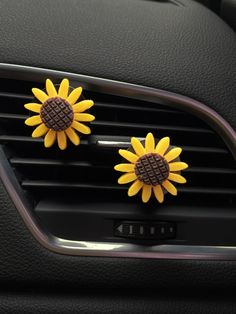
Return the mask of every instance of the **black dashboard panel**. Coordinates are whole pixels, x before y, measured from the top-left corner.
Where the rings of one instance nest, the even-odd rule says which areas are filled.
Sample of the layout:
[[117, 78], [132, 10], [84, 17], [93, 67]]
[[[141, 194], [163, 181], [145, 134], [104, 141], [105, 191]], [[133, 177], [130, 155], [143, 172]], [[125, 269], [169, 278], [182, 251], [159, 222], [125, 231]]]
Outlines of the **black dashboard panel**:
[[92, 300], [85, 294], [83, 292], [79, 298], [76, 294], [64, 295], [33, 293], [27, 293], [15, 294], [6, 293], [0, 295], [1, 302], [0, 305], [4, 313], [21, 313], [25, 314], [37, 312], [43, 314], [55, 314], [84, 313], [88, 314], [93, 313], [128, 313], [132, 314], [147, 313], [165, 314], [172, 313], [176, 314], [185, 312], [193, 314], [206, 313], [212, 313], [231, 314], [235, 313], [235, 305], [231, 298], [221, 299], [220, 297], [218, 302], [215, 302], [215, 298], [210, 297], [201, 299], [199, 296], [192, 296], [186, 301], [184, 297], [177, 298], [177, 297], [170, 294], [167, 297], [159, 292], [154, 295], [127, 295], [127, 293], [120, 295], [108, 295], [104, 296], [100, 295], [92, 295]]
[[235, 105], [236, 91], [235, 87], [236, 65], [236, 44], [235, 33], [220, 18], [205, 7], [196, 2], [187, 0], [175, 1], [148, 1], [126, 0], [113, 1], [105, 0], [49, 0], [29, 0], [15, 1], [1, 0], [0, 23], [0, 62], [28, 65], [83, 74], [139, 84], [158, 88], [189, 96], [206, 104], [213, 108], [224, 117], [235, 127]]
[[[186, 0], [176, 1], [148, 1], [126, 0], [113, 1], [105, 0], [49, 0], [26, 0], [16, 1], [0, 0], [0, 62], [26, 65], [73, 72], [123, 81], [167, 90], [191, 97], [204, 103], [218, 112], [235, 128], [236, 124], [236, 81], [236, 40], [235, 33], [221, 19], [204, 7], [193, 1]], [[0, 188], [0, 281], [2, 286], [21, 290], [35, 286], [62, 289], [73, 289], [78, 292], [90, 289], [130, 289], [141, 291], [175, 289], [208, 289], [208, 295], [224, 289], [225, 293], [236, 288], [236, 261], [146, 260], [118, 258], [64, 256], [48, 251], [35, 240], [27, 229], [1, 183]], [[7, 297], [0, 299], [0, 309], [6, 303]], [[114, 312], [115, 304], [111, 303], [110, 309]], [[213, 305], [206, 303], [206, 307], [215, 309]], [[188, 306], [187, 295], [183, 309]], [[228, 312], [235, 311], [229, 304]], [[14, 302], [20, 302], [17, 297], [13, 297]], [[155, 311], [156, 303], [149, 311]], [[96, 303], [91, 312], [95, 313]]]

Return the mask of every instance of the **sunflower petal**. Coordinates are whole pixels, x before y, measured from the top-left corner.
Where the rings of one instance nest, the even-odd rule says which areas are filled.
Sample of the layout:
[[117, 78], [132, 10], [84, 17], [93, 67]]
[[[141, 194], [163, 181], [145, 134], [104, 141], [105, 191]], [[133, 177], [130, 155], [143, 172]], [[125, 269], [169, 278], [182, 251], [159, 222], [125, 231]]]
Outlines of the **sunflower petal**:
[[156, 198], [159, 203], [163, 203], [164, 199], [164, 194], [162, 189], [160, 185], [155, 186], [153, 188], [154, 194]]
[[168, 180], [174, 181], [174, 182], [182, 184], [186, 183], [186, 179], [182, 176], [178, 174], [172, 173], [170, 173], [168, 177]]
[[56, 139], [56, 131], [50, 129], [46, 135], [44, 139], [44, 144], [46, 148], [47, 148], [51, 147], [54, 143]]
[[151, 196], [152, 192], [152, 186], [150, 185], [145, 185], [144, 183], [142, 190], [142, 201], [145, 203], [147, 203], [149, 200]]
[[165, 137], [161, 139], [156, 146], [155, 151], [157, 153], [161, 155], [162, 156], [164, 155], [170, 144], [170, 139], [169, 137]]
[[58, 96], [64, 99], [66, 99], [68, 97], [69, 87], [69, 80], [67, 79], [63, 79], [60, 85], [58, 92]]
[[140, 191], [143, 186], [143, 183], [141, 181], [137, 180], [130, 186], [130, 188], [128, 190], [128, 196], [130, 196], [130, 197], [135, 195]]
[[134, 164], [126, 163], [122, 163], [124, 164], [119, 164], [114, 167], [115, 170], [122, 172], [134, 172], [134, 168], [135, 168]]
[[58, 145], [61, 150], [65, 150], [67, 146], [67, 142], [66, 135], [64, 131], [59, 131], [61, 132], [57, 132], [57, 137]]
[[25, 120], [25, 124], [29, 126], [34, 126], [42, 123], [42, 121], [40, 115], [36, 115], [34, 116], [33, 116]]
[[164, 157], [165, 158], [167, 162], [169, 162], [173, 160], [179, 156], [181, 154], [182, 150], [181, 148], [177, 147], [178, 148], [174, 148], [169, 151]]
[[47, 94], [43, 91], [37, 88], [32, 88], [32, 92], [37, 99], [43, 103], [49, 98]]
[[27, 103], [29, 104], [25, 104], [24, 107], [29, 110], [36, 113], [40, 113], [40, 112], [42, 106], [41, 104], [33, 103]]
[[55, 97], [57, 96], [57, 92], [55, 87], [51, 80], [49, 79], [47, 79], [46, 82], [46, 90], [48, 94], [49, 97]]
[[169, 166], [169, 170], [172, 171], [178, 171], [183, 170], [187, 168], [188, 168], [188, 164], [184, 162], [172, 162], [174, 163], [170, 163]]
[[82, 87], [77, 87], [79, 88], [75, 88], [70, 94], [67, 98], [66, 100], [71, 104], [69, 105], [74, 105], [81, 95], [82, 91]]
[[175, 187], [170, 181], [166, 180], [162, 183], [162, 186], [171, 194], [175, 196], [177, 195], [177, 189]]
[[70, 127], [66, 130], [65, 131], [68, 137], [73, 144], [77, 146], [78, 145], [80, 144], [80, 139], [79, 137], [74, 130]]
[[146, 137], [145, 143], [146, 153], [153, 153], [155, 148], [155, 141], [154, 137], [152, 133], [148, 133]]
[[121, 184], [125, 184], [133, 181], [137, 179], [137, 177], [135, 173], [133, 171], [132, 173], [128, 173], [124, 174], [118, 179], [118, 183]]
[[135, 154], [131, 152], [126, 150], [120, 149], [119, 152], [120, 155], [124, 158], [132, 163], [135, 163], [138, 159], [139, 157]]
[[75, 113], [74, 115], [74, 119], [78, 121], [85, 122], [90, 122], [94, 120], [95, 120], [95, 116], [91, 115], [92, 114], [82, 113]]
[[77, 112], [80, 113], [85, 111], [91, 108], [94, 104], [95, 103], [91, 100], [85, 100], [81, 101], [73, 106], [73, 109], [76, 114]]
[[84, 134], [89, 134], [91, 133], [91, 129], [87, 126], [83, 124], [76, 121], [73, 121], [72, 125], [71, 123], [71, 127], [72, 127], [78, 131]]
[[33, 138], [37, 138], [42, 136], [46, 133], [47, 133], [49, 129], [47, 128], [45, 124], [41, 123], [43, 124], [40, 125], [33, 131], [32, 136]]
[[131, 143], [133, 148], [135, 152], [138, 156], [142, 156], [146, 153], [145, 149], [142, 144], [137, 138], [133, 137], [131, 139]]

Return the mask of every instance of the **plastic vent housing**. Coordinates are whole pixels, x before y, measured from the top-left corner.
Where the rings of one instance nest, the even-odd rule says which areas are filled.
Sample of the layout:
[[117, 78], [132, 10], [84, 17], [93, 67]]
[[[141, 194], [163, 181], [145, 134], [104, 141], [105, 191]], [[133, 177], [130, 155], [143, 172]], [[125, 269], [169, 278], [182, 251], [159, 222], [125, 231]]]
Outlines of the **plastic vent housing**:
[[[32, 87], [43, 88], [42, 84], [10, 79], [0, 79], [0, 144], [5, 155], [30, 206], [29, 210], [39, 219], [44, 228], [57, 237], [72, 240], [114, 242], [127, 243], [128, 239], [117, 239], [114, 234], [114, 225], [123, 220], [148, 221], [165, 221], [177, 223], [177, 234], [175, 239], [165, 240], [160, 243], [212, 245], [235, 244], [235, 240], [230, 230], [236, 226], [235, 199], [236, 192], [235, 185], [236, 177], [235, 160], [222, 139], [206, 122], [190, 113], [173, 107], [172, 103], [166, 104], [134, 99], [132, 95], [124, 97], [107, 94], [103, 91], [93, 91], [93, 87], [85, 88], [84, 95], [96, 101], [93, 111], [97, 120], [91, 123], [93, 136], [83, 138], [79, 147], [70, 146], [66, 151], [60, 151], [56, 146], [45, 150], [42, 139], [31, 139], [31, 129], [23, 124], [28, 114], [23, 105], [32, 99], [30, 92]], [[147, 205], [142, 204], [139, 197], [128, 198], [127, 187], [117, 185], [118, 174], [112, 169], [120, 160], [117, 149], [129, 147], [130, 136], [144, 137], [150, 130], [159, 138], [169, 135], [173, 144], [183, 148], [183, 158], [190, 166], [185, 173], [188, 183], [184, 186], [178, 186], [178, 198], [167, 194], [165, 203], [161, 205], [154, 200]], [[223, 233], [218, 233], [220, 227]]]

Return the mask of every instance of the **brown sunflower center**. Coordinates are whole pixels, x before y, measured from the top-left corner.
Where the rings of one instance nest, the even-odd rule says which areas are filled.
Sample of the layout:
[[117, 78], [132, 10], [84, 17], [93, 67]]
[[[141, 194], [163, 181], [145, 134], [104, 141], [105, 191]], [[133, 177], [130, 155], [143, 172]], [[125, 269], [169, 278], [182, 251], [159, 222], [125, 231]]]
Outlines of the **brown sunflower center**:
[[50, 129], [54, 130], [55, 131], [63, 131], [67, 129], [72, 124], [74, 117], [74, 113], [71, 105], [66, 100], [59, 97], [54, 97], [47, 99], [43, 104], [41, 108], [40, 115], [41, 118], [43, 123]]
[[136, 161], [135, 166], [135, 173], [137, 176], [137, 178], [145, 184], [155, 186], [160, 184], [168, 178], [169, 174], [169, 166], [167, 161], [160, 155], [156, 153], [149, 153], [142, 156]]

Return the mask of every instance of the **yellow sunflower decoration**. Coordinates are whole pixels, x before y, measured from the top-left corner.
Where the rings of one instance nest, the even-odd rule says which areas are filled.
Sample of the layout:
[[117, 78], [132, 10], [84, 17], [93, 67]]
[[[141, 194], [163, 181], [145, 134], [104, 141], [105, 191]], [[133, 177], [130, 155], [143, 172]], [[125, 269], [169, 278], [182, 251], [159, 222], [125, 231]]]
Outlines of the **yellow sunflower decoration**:
[[186, 179], [180, 175], [180, 171], [185, 169], [189, 166], [185, 163], [180, 161], [179, 159], [182, 149], [178, 147], [172, 148], [170, 146], [170, 137], [163, 137], [157, 144], [152, 133], [148, 133], [145, 140], [145, 148], [143, 145], [137, 138], [132, 137], [131, 142], [133, 152], [126, 150], [120, 149], [119, 154], [129, 162], [116, 165], [115, 170], [126, 173], [121, 176], [118, 181], [119, 184], [123, 184], [132, 183], [128, 191], [128, 196], [135, 196], [142, 188], [142, 200], [144, 203], [148, 202], [153, 192], [155, 197], [160, 204], [164, 201], [164, 194], [168, 192], [173, 195], [177, 195], [177, 189], [170, 181], [183, 184], [186, 183]]
[[76, 132], [77, 131], [83, 134], [90, 134], [91, 132], [90, 128], [82, 122], [91, 122], [96, 118], [92, 115], [84, 112], [93, 106], [94, 102], [91, 100], [82, 100], [78, 102], [82, 92], [82, 87], [78, 87], [74, 89], [69, 94], [69, 83], [68, 79], [63, 79], [57, 91], [54, 85], [50, 79], [46, 79], [46, 92], [43, 91], [37, 88], [33, 88], [32, 91], [35, 97], [41, 103], [30, 103], [24, 104], [25, 108], [37, 114], [30, 117], [24, 123], [29, 126], [37, 126], [33, 132], [31, 137], [36, 138], [44, 136], [44, 143], [45, 147], [51, 147], [55, 142], [57, 140], [59, 148], [62, 150], [66, 149], [67, 145], [67, 136], [74, 145], [80, 145], [80, 138]]

